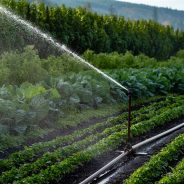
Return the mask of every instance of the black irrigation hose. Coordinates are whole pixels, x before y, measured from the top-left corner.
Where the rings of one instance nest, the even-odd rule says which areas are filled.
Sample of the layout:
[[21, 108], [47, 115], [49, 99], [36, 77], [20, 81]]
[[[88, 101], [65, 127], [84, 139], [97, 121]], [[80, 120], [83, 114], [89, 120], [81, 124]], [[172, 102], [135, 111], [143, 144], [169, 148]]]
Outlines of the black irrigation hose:
[[150, 138], [137, 144], [133, 146], [132, 147], [131, 149], [125, 152], [124, 152], [120, 155], [114, 159], [106, 165], [96, 172], [87, 178], [83, 181], [78, 184], [87, 184], [91, 182], [96, 178], [107, 171], [111, 167], [120, 161], [121, 159], [130, 154], [133, 152], [134, 152], [141, 147], [145, 145], [155, 141], [170, 134], [179, 129], [183, 127], [184, 127], [184, 123], [181, 123], [181, 124], [174, 127], [157, 135]]

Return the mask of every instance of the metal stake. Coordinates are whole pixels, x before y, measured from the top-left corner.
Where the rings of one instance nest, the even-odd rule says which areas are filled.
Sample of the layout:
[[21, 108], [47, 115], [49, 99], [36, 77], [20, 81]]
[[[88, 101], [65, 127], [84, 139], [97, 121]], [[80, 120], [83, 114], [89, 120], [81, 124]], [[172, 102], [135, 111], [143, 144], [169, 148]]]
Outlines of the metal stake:
[[130, 142], [131, 136], [131, 92], [132, 91], [128, 90], [128, 142]]

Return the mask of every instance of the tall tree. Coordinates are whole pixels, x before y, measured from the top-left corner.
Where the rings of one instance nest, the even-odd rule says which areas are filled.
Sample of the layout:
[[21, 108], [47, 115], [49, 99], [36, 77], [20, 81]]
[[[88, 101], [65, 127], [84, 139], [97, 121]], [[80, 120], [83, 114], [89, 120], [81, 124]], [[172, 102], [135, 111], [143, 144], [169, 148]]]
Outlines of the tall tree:
[[[179, 50], [184, 48], [184, 32], [179, 30], [175, 31], [171, 26], [164, 26], [155, 21], [158, 21], [158, 10], [155, 6], [153, 13], [154, 21], [149, 21], [141, 20], [136, 21], [126, 20], [122, 17], [115, 16], [116, 12], [112, 4], [109, 10], [112, 16], [99, 15], [96, 13], [91, 12], [84, 8], [78, 8], [74, 9], [63, 6], [47, 6], [43, 3], [37, 4], [30, 3], [25, 0], [2, 0], [5, 5], [14, 10], [23, 17], [31, 21], [42, 29], [49, 32], [57, 39], [63, 43], [66, 44], [78, 52], [81, 53], [88, 49], [93, 49], [96, 53], [103, 52], [111, 52], [115, 51], [122, 52], [129, 50], [134, 54], [144, 53], [146, 55], [160, 59], [168, 58]], [[89, 3], [87, 7], [91, 7]]]

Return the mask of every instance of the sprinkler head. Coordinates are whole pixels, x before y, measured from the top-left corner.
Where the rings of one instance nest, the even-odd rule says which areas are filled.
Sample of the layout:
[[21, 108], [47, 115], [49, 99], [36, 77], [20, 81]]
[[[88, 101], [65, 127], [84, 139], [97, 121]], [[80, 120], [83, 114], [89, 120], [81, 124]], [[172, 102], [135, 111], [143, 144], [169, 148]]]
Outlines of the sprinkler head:
[[63, 45], [60, 47], [65, 50], [67, 48], [65, 47], [67, 46]]

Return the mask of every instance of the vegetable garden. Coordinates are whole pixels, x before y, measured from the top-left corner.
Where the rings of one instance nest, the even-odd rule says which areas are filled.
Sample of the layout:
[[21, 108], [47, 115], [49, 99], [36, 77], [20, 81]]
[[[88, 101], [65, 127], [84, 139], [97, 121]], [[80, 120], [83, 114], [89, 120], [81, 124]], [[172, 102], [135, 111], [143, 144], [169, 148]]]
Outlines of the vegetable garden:
[[[0, 24], [2, 28], [0, 35], [1, 46], [0, 62], [0, 184], [7, 184], [12, 183], [16, 184], [70, 183], [76, 183], [81, 181], [94, 170], [110, 160], [114, 152], [121, 148], [126, 147], [127, 139], [127, 121], [128, 117], [127, 106], [128, 101], [126, 93], [120, 87], [103, 76], [63, 50], [59, 49], [37, 31], [28, 29], [21, 21], [14, 21], [16, 17], [12, 17], [0, 12]], [[163, 129], [176, 123], [184, 117], [184, 50], [179, 51], [176, 55], [165, 61], [159, 61], [141, 54], [135, 57], [129, 52], [122, 54], [115, 53], [105, 54], [106, 53], [96, 54], [89, 50], [82, 54], [84, 58], [110, 76], [122, 85], [130, 89], [133, 96], [132, 113], [131, 140], [134, 141], [159, 129]], [[180, 135], [153, 157], [144, 165], [123, 182], [128, 183], [141, 183], [145, 182], [172, 183], [175, 179], [179, 184], [183, 179], [183, 142], [184, 136]], [[89, 173], [80, 173], [86, 169]], [[178, 165], [172, 164], [177, 160]], [[100, 162], [105, 157], [104, 163]]]
[[[129, 184], [138, 183], [145, 183], [143, 182], [153, 183], [153, 182], [161, 184], [166, 183], [182, 183], [183, 181], [183, 174], [182, 176], [183, 170], [183, 160], [180, 159], [183, 157], [183, 149], [184, 147], [183, 142], [184, 134], [182, 134], [179, 136], [169, 144], [165, 147], [157, 154], [151, 157], [151, 159], [144, 165], [137, 170], [124, 182], [122, 182], [126, 184], [131, 183]], [[177, 165], [175, 163], [179, 162]], [[175, 167], [174, 169], [171, 167]], [[182, 160], [181, 161], [181, 162], [178, 161]]]

